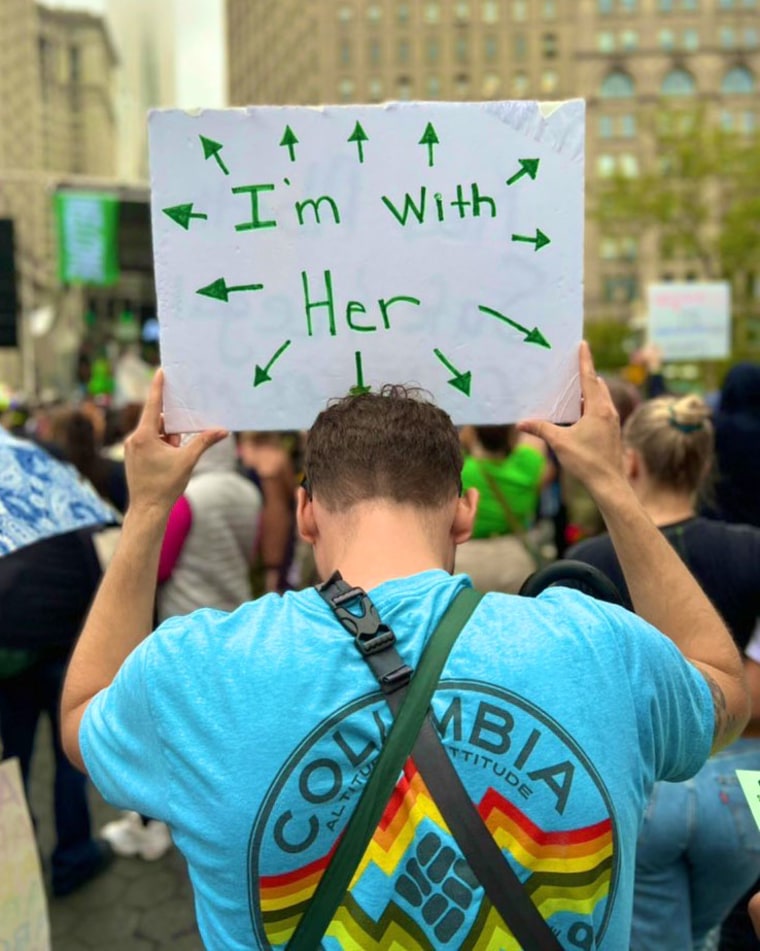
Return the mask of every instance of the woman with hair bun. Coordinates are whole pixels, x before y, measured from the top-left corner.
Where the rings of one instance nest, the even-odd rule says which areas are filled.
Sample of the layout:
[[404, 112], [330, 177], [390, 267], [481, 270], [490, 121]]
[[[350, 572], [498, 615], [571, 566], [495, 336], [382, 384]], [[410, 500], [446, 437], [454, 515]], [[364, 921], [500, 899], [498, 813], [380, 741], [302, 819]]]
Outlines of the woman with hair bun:
[[[745, 736], [711, 758], [694, 778], [684, 783], [657, 783], [648, 806], [637, 847], [631, 951], [681, 951], [700, 948], [760, 873], [760, 835], [736, 778], [736, 769], [760, 770], [760, 739]], [[760, 529], [697, 517], [695, 501], [713, 463], [714, 433], [708, 406], [697, 395], [656, 398], [637, 407], [623, 428], [623, 464], [634, 491], [652, 519], [666, 536], [723, 617], [742, 654], [760, 615]], [[599, 567], [618, 586], [628, 607], [632, 609], [623, 577], [608, 536], [601, 536], [577, 544], [566, 556]]]

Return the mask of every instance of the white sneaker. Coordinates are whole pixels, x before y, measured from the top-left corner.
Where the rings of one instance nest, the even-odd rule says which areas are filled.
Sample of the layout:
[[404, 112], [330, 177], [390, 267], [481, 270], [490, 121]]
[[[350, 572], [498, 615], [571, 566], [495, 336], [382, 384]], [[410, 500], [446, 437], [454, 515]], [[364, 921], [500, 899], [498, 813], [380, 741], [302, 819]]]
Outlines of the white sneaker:
[[121, 818], [106, 824], [100, 831], [99, 835], [109, 843], [116, 854], [125, 857], [137, 856], [148, 861], [153, 861], [162, 857], [173, 844], [167, 825], [157, 820], [149, 820], [145, 825], [137, 812], [125, 812]]

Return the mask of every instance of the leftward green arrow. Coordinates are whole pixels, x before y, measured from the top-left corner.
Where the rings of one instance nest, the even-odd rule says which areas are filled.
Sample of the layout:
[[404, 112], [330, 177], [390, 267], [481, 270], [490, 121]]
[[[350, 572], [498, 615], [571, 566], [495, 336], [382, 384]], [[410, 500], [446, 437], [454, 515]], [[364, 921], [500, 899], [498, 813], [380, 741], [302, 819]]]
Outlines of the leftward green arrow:
[[350, 389], [350, 395], [355, 396], [364, 394], [370, 392], [371, 387], [365, 385], [364, 380], [362, 366], [362, 356], [360, 351], [356, 351], [355, 354], [356, 374], [357, 380], [356, 384]]
[[550, 240], [540, 229], [536, 229], [536, 233], [535, 237], [513, 234], [511, 238], [512, 242], [521, 242], [534, 244], [534, 249], [536, 252], [552, 242]]
[[289, 125], [286, 125], [286, 127], [279, 145], [287, 147], [289, 153], [290, 161], [295, 163], [295, 146], [299, 141]]
[[202, 135], [199, 136], [203, 149], [205, 161], [213, 157], [225, 175], [229, 175], [229, 171], [222, 159], [220, 153], [223, 147], [222, 143], [217, 142]]
[[535, 344], [551, 350], [551, 345], [536, 326], [530, 330], [495, 310], [486, 306], [479, 305], [478, 309], [485, 314], [492, 316], [506, 323], [525, 335], [523, 342]]
[[245, 291], [255, 291], [263, 289], [264, 284], [253, 284], [233, 286], [228, 286], [223, 276], [207, 285], [197, 290], [196, 293], [211, 298], [228, 302], [230, 293]]
[[518, 160], [521, 167], [519, 171], [514, 174], [506, 181], [506, 185], [510, 186], [522, 178], [527, 175], [533, 180], [535, 180], [540, 162], [540, 159], [536, 158], [534, 159], [520, 159]]
[[434, 164], [434, 146], [440, 143], [435, 129], [431, 122], [428, 122], [421, 138], [418, 144], [427, 145], [428, 149], [428, 165], [432, 167]]
[[363, 143], [369, 140], [369, 138], [358, 120], [353, 131], [347, 141], [350, 142], [356, 142], [357, 146], [358, 156], [360, 164], [364, 162]]
[[275, 363], [288, 348], [291, 344], [291, 340], [286, 340], [275, 353], [268, 363], [263, 368], [257, 364], [255, 368], [255, 373], [253, 386], [256, 387], [272, 379], [269, 373]]
[[204, 213], [199, 213], [193, 212], [193, 203], [188, 203], [162, 209], [165, 214], [186, 230], [189, 230], [190, 219], [207, 219], [208, 215]]
[[462, 374], [444, 355], [439, 349], [435, 348], [433, 353], [440, 361], [455, 377], [447, 382], [452, 386], [456, 388], [469, 398], [470, 394], [472, 378], [471, 370]]

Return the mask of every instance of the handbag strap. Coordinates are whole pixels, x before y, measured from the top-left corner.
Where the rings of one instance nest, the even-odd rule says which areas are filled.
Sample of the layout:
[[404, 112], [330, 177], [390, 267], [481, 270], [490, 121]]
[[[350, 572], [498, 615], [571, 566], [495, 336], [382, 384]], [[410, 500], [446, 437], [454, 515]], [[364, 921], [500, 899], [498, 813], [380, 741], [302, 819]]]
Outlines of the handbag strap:
[[[381, 817], [412, 744], [411, 755], [442, 816], [478, 882], [521, 946], [536, 951], [558, 951], [561, 947], [552, 931], [539, 913], [472, 802], [435, 729], [430, 714], [429, 703], [453, 643], [483, 595], [468, 588], [459, 592], [432, 634], [417, 671], [410, 685], [411, 671], [395, 650], [395, 634], [380, 620], [373, 603], [362, 589], [349, 588], [337, 574], [317, 589], [355, 639], [357, 646], [381, 685], [396, 718], [364, 792], [329, 865], [288, 946], [288, 951], [317, 948], [341, 901]], [[347, 610], [351, 601], [355, 611]], [[355, 613], [358, 604], [362, 614]]]
[[[385, 695], [407, 694], [394, 716], [394, 721], [359, 801], [342, 835], [335, 851], [288, 945], [288, 951], [312, 951], [320, 946], [324, 933], [345, 895], [355, 871], [375, 832], [428, 710], [431, 698], [452, 645], [482, 596], [471, 589], [463, 589], [449, 606], [427, 644], [414, 677]], [[372, 602], [360, 588], [348, 588], [339, 575], [316, 588], [329, 603], [329, 589], [340, 581], [346, 588], [339, 593], [337, 608], [345, 610], [358, 624], [354, 634], [358, 648], [365, 659], [392, 648], [396, 636], [383, 624], [375, 635], [383, 641], [372, 645], [371, 626], [378, 614], [373, 609], [356, 618], [345, 606], [352, 601], [361, 601], [365, 607]]]
[[493, 475], [485, 467], [482, 459], [478, 459], [477, 464], [479, 470], [502, 509], [511, 532], [520, 542], [539, 568], [545, 564], [545, 560], [538, 547], [529, 540], [526, 530], [509, 503], [504, 493]]

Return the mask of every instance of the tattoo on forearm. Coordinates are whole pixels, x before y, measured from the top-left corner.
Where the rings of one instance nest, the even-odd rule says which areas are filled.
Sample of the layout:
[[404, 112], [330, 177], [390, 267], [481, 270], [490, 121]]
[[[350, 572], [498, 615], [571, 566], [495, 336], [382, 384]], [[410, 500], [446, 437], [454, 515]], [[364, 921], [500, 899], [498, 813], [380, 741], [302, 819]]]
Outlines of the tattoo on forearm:
[[728, 709], [725, 693], [716, 680], [701, 668], [701, 672], [708, 684], [712, 697], [715, 715], [714, 742], [734, 733], [738, 725], [738, 718], [731, 714]]

